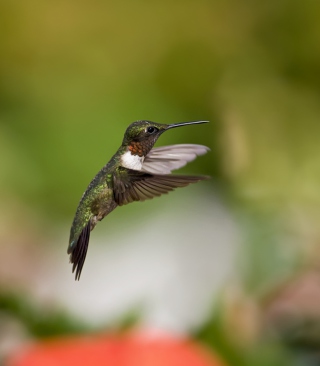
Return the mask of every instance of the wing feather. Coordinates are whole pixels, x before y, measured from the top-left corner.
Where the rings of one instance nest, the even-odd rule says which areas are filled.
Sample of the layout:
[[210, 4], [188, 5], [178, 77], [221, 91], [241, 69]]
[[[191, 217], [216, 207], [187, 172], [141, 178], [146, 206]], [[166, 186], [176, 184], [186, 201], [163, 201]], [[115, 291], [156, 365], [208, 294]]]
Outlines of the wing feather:
[[154, 148], [149, 152], [144, 161], [141, 170], [147, 172], [155, 174], [170, 174], [174, 170], [178, 169], [184, 166], [189, 162], [193, 161], [197, 156], [203, 155], [211, 149], [203, 145], [189, 144], [179, 144], [177, 145], [172, 145]]
[[[113, 183], [114, 181], [114, 198], [117, 204], [120, 206], [127, 204], [134, 201], [142, 201], [165, 194], [177, 188], [186, 186], [192, 183], [195, 183], [201, 180], [208, 179], [208, 177], [204, 176], [169, 175], [157, 174], [157, 175], [129, 169], [121, 167], [114, 175]], [[123, 187], [125, 187], [125, 191], [123, 193]]]

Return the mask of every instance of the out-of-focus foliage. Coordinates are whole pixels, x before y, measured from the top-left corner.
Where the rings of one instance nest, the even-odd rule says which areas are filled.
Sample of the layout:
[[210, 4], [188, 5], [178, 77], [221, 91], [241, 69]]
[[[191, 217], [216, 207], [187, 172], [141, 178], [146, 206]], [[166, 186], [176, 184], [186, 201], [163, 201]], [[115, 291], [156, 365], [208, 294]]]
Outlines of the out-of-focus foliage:
[[26, 296], [9, 293], [4, 290], [0, 292], [0, 314], [6, 314], [6, 315], [16, 319], [23, 323], [27, 332], [34, 337], [46, 337], [51, 336], [51, 337], [63, 334], [75, 334], [91, 330], [88, 325], [87, 327], [78, 320], [72, 319], [69, 315], [62, 311], [58, 311], [55, 309], [39, 309], [29, 301], [28, 301]]
[[[86, 324], [80, 319], [76, 319], [62, 310], [51, 306], [41, 308], [28, 299], [23, 293], [18, 295], [14, 293], [10, 293], [6, 290], [0, 290], [0, 313], [18, 320], [24, 325], [25, 329], [31, 337], [39, 338], [50, 337], [73, 334], [81, 334], [99, 330], [98, 329]], [[123, 331], [131, 328], [138, 322], [139, 316], [139, 312], [133, 309], [130, 313], [124, 315], [121, 319], [117, 319], [113, 324], [101, 324], [99, 328], [100, 331], [112, 330]]]

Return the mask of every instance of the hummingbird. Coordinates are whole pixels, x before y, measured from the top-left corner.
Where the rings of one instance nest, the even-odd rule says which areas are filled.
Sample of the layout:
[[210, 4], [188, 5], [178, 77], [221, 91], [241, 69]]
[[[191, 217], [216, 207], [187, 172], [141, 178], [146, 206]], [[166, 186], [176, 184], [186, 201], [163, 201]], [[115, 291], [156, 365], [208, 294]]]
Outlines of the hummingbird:
[[171, 175], [171, 171], [182, 167], [193, 160], [198, 156], [205, 154], [210, 149], [206, 146], [193, 144], [179, 144], [153, 148], [155, 143], [162, 133], [173, 128], [189, 125], [206, 123], [209, 121], [196, 121], [171, 124], [162, 124], [144, 120], [131, 123], [125, 133], [121, 146], [111, 159], [95, 176], [84, 193], [80, 201], [71, 227], [69, 243], [67, 252], [70, 256], [70, 261], [73, 265], [72, 270], [75, 274], [75, 280], [79, 280], [86, 256], [91, 232], [99, 221], [100, 221], [117, 207], [136, 201], [142, 201], [159, 196], [173, 190], [209, 178], [205, 176]]

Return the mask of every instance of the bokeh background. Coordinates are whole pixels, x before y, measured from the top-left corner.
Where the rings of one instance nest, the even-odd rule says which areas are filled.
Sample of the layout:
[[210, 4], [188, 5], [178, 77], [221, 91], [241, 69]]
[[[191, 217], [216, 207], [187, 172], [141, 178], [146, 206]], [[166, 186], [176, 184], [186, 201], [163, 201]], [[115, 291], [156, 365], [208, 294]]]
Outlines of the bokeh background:
[[[314, 0], [257, 2], [252, 0], [146, 1], [16, 1], [0, 2], [0, 198], [0, 357], [4, 359], [27, 343], [79, 333], [114, 332], [133, 327], [187, 338], [220, 355], [227, 365], [319, 365], [320, 331], [320, 225], [320, 3]], [[163, 135], [157, 144], [196, 143], [210, 146], [211, 152], [185, 167], [181, 172], [211, 175], [211, 179], [153, 200], [118, 208], [95, 228], [80, 282], [75, 282], [66, 252], [70, 227], [77, 204], [88, 183], [119, 147], [126, 127], [139, 118], [168, 123], [203, 119], [211, 124], [175, 129]]]

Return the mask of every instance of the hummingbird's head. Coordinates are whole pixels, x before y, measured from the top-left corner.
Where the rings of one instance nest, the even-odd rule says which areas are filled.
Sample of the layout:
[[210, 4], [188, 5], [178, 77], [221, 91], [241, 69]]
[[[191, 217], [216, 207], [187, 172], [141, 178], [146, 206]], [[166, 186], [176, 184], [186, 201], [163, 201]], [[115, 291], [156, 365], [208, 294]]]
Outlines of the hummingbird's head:
[[148, 121], [137, 121], [132, 123], [127, 129], [124, 135], [122, 145], [130, 145], [132, 142], [137, 143], [146, 143], [152, 147], [155, 143], [160, 135], [165, 131], [168, 125], [166, 125], [159, 123]]
[[155, 143], [162, 133], [169, 129], [186, 125], [192, 124], [196, 124], [205, 123], [209, 121], [200, 121], [186, 122], [174, 124], [162, 124], [150, 121], [144, 120], [140, 120], [132, 123], [126, 130], [122, 144], [123, 146], [127, 146], [133, 155], [146, 156], [153, 147]]

